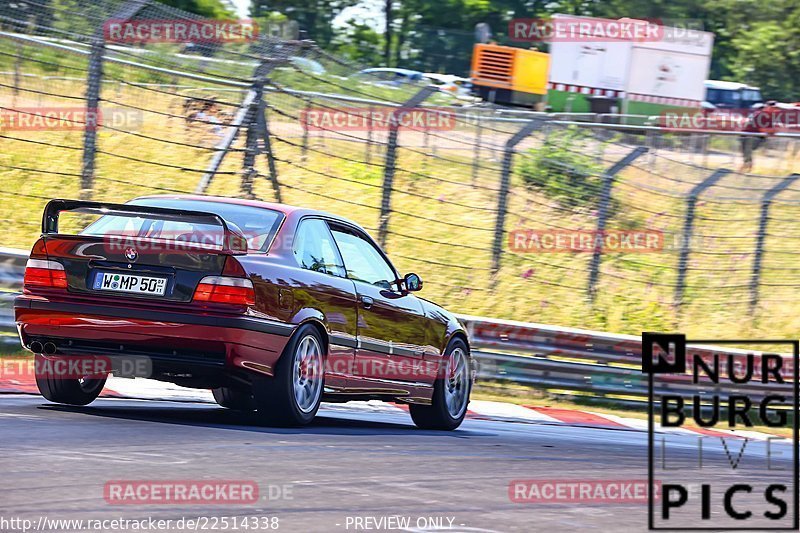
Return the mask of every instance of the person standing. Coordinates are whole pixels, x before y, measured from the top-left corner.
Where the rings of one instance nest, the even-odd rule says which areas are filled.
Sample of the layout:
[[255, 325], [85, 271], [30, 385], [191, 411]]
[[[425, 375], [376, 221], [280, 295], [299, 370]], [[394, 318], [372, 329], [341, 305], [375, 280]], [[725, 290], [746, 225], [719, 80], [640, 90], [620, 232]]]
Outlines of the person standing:
[[765, 144], [767, 135], [773, 135], [777, 130], [776, 118], [780, 110], [775, 100], [769, 100], [762, 106], [756, 108], [748, 117], [745, 123], [742, 131], [751, 134], [756, 133], [763, 134], [759, 136], [751, 135], [743, 135], [741, 138], [741, 145], [743, 162], [739, 172], [751, 172], [753, 164], [753, 151]]

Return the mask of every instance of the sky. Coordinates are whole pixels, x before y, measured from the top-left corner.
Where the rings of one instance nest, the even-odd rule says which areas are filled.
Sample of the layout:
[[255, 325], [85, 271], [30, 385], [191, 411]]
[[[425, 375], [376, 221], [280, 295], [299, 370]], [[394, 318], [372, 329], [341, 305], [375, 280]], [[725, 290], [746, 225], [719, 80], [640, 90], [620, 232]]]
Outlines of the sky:
[[[382, 31], [384, 26], [383, 7], [383, 0], [361, 0], [357, 5], [345, 9], [334, 21], [334, 26], [341, 26], [348, 20], [352, 18], [359, 19], [368, 24], [377, 31]], [[237, 16], [245, 18], [249, 15], [250, 0], [231, 0], [237, 10]]]
[[350, 18], [360, 19], [378, 32], [382, 32], [385, 25], [385, 19], [383, 11], [384, 0], [361, 0], [357, 5], [344, 9], [340, 15], [333, 22], [334, 26], [344, 25]]
[[238, 17], [245, 18], [249, 15], [249, 9], [251, 2], [250, 0], [231, 0], [236, 8]]

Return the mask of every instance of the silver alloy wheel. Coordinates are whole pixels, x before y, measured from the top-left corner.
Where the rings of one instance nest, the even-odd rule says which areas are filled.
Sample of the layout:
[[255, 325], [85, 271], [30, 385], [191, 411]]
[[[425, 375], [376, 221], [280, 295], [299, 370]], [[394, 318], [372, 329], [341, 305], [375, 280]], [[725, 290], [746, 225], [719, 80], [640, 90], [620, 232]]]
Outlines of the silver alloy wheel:
[[323, 364], [322, 351], [317, 338], [313, 335], [306, 335], [298, 343], [294, 353], [293, 370], [293, 388], [297, 407], [304, 413], [308, 413], [312, 411], [318, 402], [322, 390], [323, 374]]
[[460, 417], [466, 409], [467, 405], [469, 389], [469, 367], [466, 354], [462, 348], [458, 347], [453, 350], [448, 360], [447, 369], [445, 376], [444, 389], [444, 396], [445, 402], [448, 412], [452, 418], [456, 419]]

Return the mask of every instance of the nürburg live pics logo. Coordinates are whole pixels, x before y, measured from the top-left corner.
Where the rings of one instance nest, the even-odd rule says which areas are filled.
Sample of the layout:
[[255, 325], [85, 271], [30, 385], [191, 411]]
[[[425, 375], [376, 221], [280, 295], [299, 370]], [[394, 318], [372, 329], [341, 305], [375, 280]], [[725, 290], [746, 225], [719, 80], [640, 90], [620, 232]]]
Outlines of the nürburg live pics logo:
[[[768, 340], [709, 340], [689, 341], [681, 334], [642, 333], [642, 369], [648, 380], [649, 421], [648, 426], [648, 526], [650, 530], [771, 530], [798, 530], [798, 477], [800, 466], [798, 462], [798, 341]], [[656, 486], [660, 487], [658, 498], [653, 498]]]

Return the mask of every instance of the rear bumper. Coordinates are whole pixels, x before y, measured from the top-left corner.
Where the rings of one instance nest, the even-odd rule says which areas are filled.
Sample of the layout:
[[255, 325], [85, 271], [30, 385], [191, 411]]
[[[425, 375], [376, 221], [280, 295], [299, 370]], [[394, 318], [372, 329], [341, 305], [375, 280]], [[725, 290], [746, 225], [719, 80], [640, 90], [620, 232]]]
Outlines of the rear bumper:
[[14, 304], [15, 318], [23, 344], [27, 347], [35, 340], [54, 342], [58, 348], [58, 353], [65, 355], [141, 356], [152, 358], [155, 371], [177, 372], [205, 367], [219, 371], [239, 367], [270, 375], [295, 326], [248, 316], [235, 316], [195, 312], [186, 312], [105, 305], [57, 300], [35, 296], [24, 295], [16, 298]]

